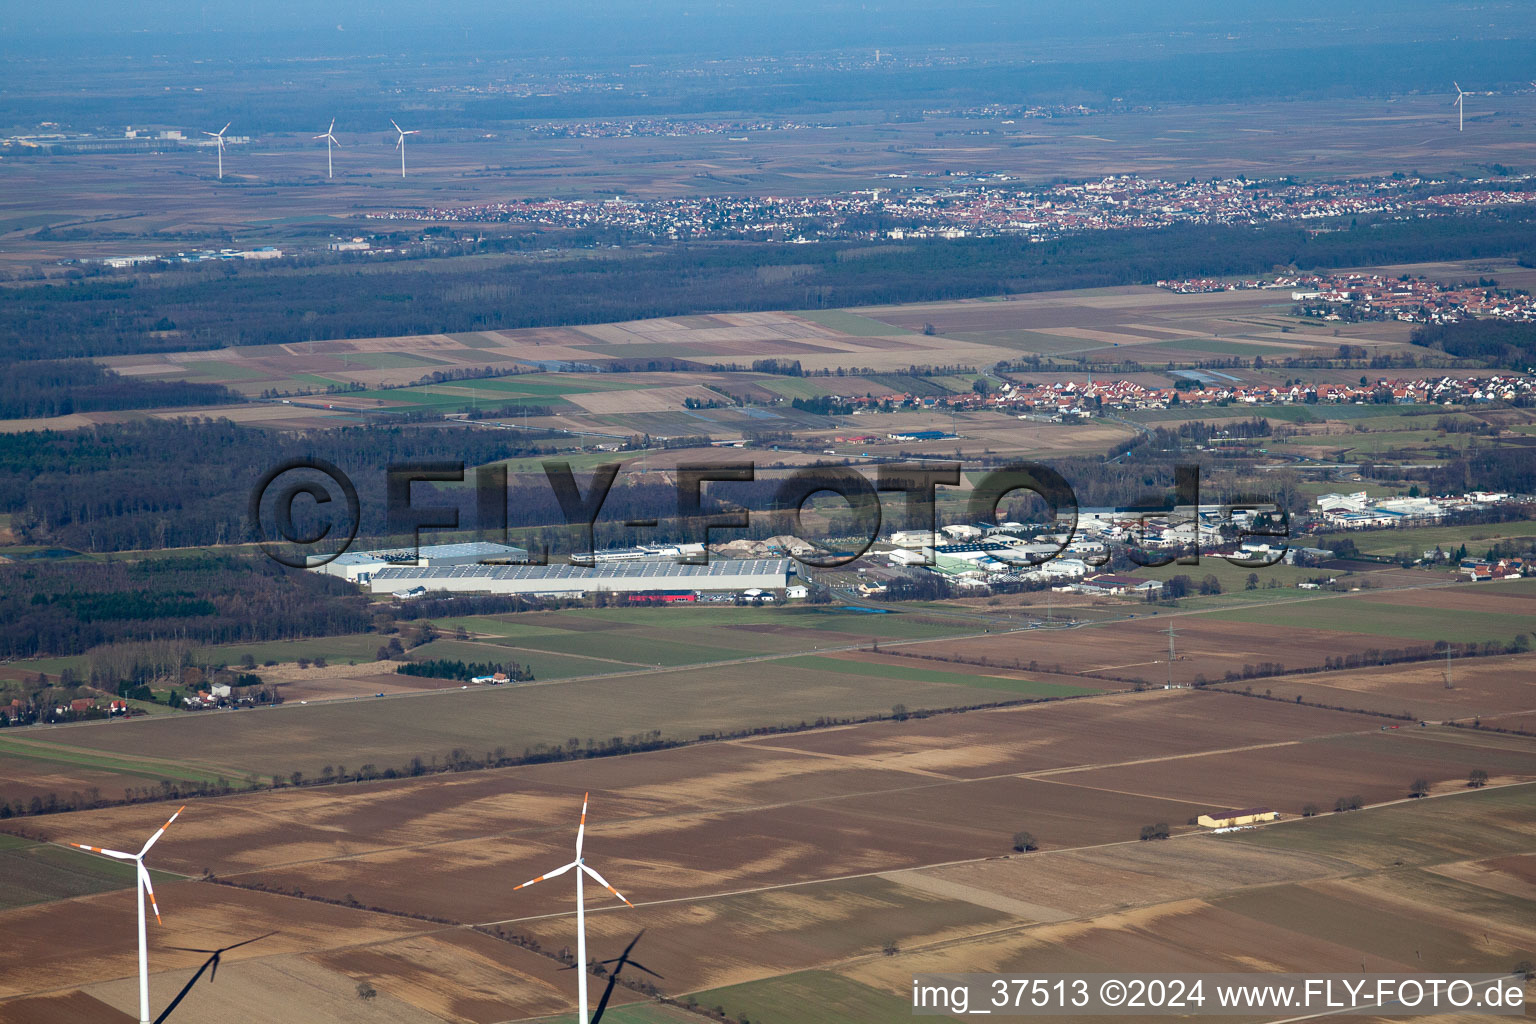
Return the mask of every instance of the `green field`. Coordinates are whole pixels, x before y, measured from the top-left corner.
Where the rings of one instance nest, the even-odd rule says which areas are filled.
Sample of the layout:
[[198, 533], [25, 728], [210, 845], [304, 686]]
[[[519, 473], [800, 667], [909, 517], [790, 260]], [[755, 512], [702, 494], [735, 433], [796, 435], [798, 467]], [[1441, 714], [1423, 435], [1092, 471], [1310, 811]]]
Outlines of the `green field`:
[[452, 382], [441, 386], [461, 385], [483, 391], [502, 392], [515, 395], [556, 397], [572, 394], [635, 390], [652, 386], [648, 383], [635, 381], [629, 374], [526, 374]]
[[[1186, 338], [1155, 342], [1147, 345], [1136, 345], [1134, 351], [1139, 351], [1151, 349], [1170, 349], [1228, 355], [1247, 356], [1258, 355], [1269, 357], [1272, 353], [1276, 358], [1292, 354], [1295, 350], [1287, 351], [1269, 344], [1249, 342], [1241, 340], [1227, 340], [1204, 338]], [[1300, 348], [1304, 346], [1298, 345], [1294, 348]]]
[[[1269, 420], [1293, 422], [1358, 421], [1378, 418], [1397, 421], [1405, 417], [1425, 416], [1425, 407], [1409, 405], [1398, 406], [1339, 404], [1330, 403], [1313, 405], [1305, 404], [1257, 408], [1244, 405], [1214, 406], [1184, 406], [1161, 410], [1134, 411], [1125, 415], [1126, 419], [1146, 423], [1191, 420], [1219, 421], [1223, 419], [1260, 417]], [[1343, 445], [1356, 435], [1338, 435], [1336, 439]]]
[[800, 310], [791, 312], [795, 315], [851, 336], [869, 337], [909, 335], [917, 332], [889, 324], [846, 310]]
[[[73, 744], [77, 737], [90, 737], [97, 728], [115, 728], [120, 731], [128, 726], [121, 723], [104, 723], [100, 725], [75, 726], [65, 731], [63, 740], [52, 730], [45, 741], [41, 734], [29, 733], [23, 737], [0, 737], [0, 758], [36, 762], [102, 771], [133, 777], [134, 781], [144, 780], [157, 782], [164, 779], [199, 782], [215, 782], [230, 775], [206, 764], [188, 762], [178, 758], [146, 758], [133, 756], [132, 752], [108, 753]], [[182, 716], [161, 716], [161, 721]]]
[[913, 1011], [909, 1001], [832, 972], [813, 970], [696, 993], [695, 998], [705, 1007], [723, 1006], [730, 1017], [780, 1024], [905, 1024], [913, 1019]]
[[386, 644], [389, 638], [373, 633], [216, 646], [204, 649], [203, 653], [213, 664], [238, 665], [243, 656], [249, 654], [260, 667], [265, 661], [292, 662], [300, 658], [325, 658], [328, 663], [339, 664], [350, 662], [372, 662], [380, 645]]
[[[56, 845], [22, 840], [16, 837], [0, 835], [0, 910], [70, 898], [105, 891], [132, 888], [135, 876], [134, 868], [130, 864]], [[179, 876], [152, 870], [151, 879], [158, 882], [175, 881]], [[90, 837], [103, 842], [106, 837]]]
[[1390, 487], [1376, 483], [1363, 481], [1323, 480], [1305, 480], [1295, 485], [1297, 491], [1310, 498], [1315, 498], [1325, 494], [1340, 493], [1354, 493], [1363, 491], [1370, 497], [1386, 497], [1403, 496], [1407, 493], [1400, 487]]
[[[1455, 642], [1510, 641], [1519, 634], [1533, 632], [1533, 622], [1524, 615], [1385, 604], [1381, 602], [1340, 598], [1210, 613], [1214, 619], [1280, 628], [1290, 627], [1358, 633], [1428, 643], [1438, 640]], [[1530, 581], [1508, 584], [1482, 584], [1483, 587], [1521, 586]]]
[[1536, 523], [1521, 522], [1443, 527], [1405, 528], [1365, 531], [1349, 535], [1360, 552], [1390, 556], [1402, 551], [1410, 551], [1417, 557], [1423, 552], [1437, 547], [1454, 552], [1463, 544], [1467, 546], [1469, 556], [1480, 557], [1491, 547], [1499, 541], [1521, 539], [1529, 542], [1536, 541]]
[[507, 641], [518, 646], [550, 653], [613, 659], [633, 665], [674, 666], [740, 659], [752, 655], [751, 651], [733, 648], [704, 646], [676, 641], [663, 636], [646, 635], [636, 630], [614, 630], [595, 633], [570, 633]]
[[[691, 606], [687, 608], [616, 608], [437, 620], [435, 625], [448, 638], [459, 625], [472, 634], [489, 634], [467, 642], [443, 638], [412, 653], [417, 658], [451, 657], [482, 661], [495, 656], [497, 647], [506, 648], [506, 657], [534, 666], [538, 679], [619, 671], [632, 667], [681, 666], [727, 661], [820, 648], [861, 645], [880, 640], [922, 639], [970, 632], [976, 627], [962, 619], [942, 619], [911, 613], [873, 615], [817, 608], [772, 608]], [[572, 664], [540, 672], [541, 659], [568, 659]], [[603, 622], [605, 629], [587, 628], [592, 620]], [[758, 629], [780, 625], [790, 632]], [[671, 639], [682, 629], [687, 640]]]
[[915, 335], [915, 330], [911, 330], [841, 309], [803, 309], [789, 311], [796, 316], [857, 338], [888, 338], [893, 335]]
[[[1259, 577], [1258, 584], [1259, 589], [1267, 588], [1270, 580], [1276, 580], [1282, 588], [1293, 588], [1296, 584], [1321, 576], [1334, 575], [1324, 570], [1301, 568], [1281, 563], [1261, 568], [1247, 568], [1234, 565], [1227, 558], [1203, 556], [1198, 565], [1170, 565], [1134, 569], [1134, 576], [1165, 581], [1175, 576], [1186, 575], [1197, 585], [1206, 575], [1215, 576], [1220, 583], [1224, 593], [1243, 592], [1249, 575], [1254, 573]], [[1286, 596], [1295, 597], [1294, 591]]]
[[184, 376], [206, 378], [231, 381], [259, 379], [270, 377], [270, 373], [262, 369], [237, 363], [214, 360], [188, 361], [183, 365], [187, 372]]
[[452, 365], [449, 361], [406, 352], [349, 352], [340, 354], [345, 364], [357, 363], [373, 369], [388, 369]]
[[412, 660], [448, 659], [482, 663], [496, 663], [515, 662], [531, 670], [536, 681], [546, 681], [576, 677], [608, 674], [643, 666], [633, 662], [617, 663], [613, 660], [535, 651], [518, 646], [519, 641], [459, 641], [450, 639], [437, 641], [411, 650], [409, 655]]
[[1044, 332], [1020, 329], [1009, 330], [957, 332], [947, 337], [1010, 349], [1024, 353], [1050, 356], [1083, 352], [1106, 347], [1104, 342]]

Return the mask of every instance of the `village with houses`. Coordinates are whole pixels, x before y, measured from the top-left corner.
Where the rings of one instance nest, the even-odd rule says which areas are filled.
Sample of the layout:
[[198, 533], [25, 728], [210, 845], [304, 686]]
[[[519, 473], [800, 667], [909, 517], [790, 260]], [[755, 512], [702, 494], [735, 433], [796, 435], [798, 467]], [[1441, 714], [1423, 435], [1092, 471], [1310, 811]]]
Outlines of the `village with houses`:
[[1329, 321], [1394, 320], [1415, 323], [1452, 323], [1471, 318], [1523, 322], [1536, 321], [1536, 298], [1521, 290], [1505, 289], [1487, 282], [1446, 284], [1406, 273], [1395, 277], [1378, 273], [1348, 272], [1327, 274], [1314, 273], [1279, 275], [1271, 278], [1230, 280], [1207, 278], [1157, 281], [1156, 286], [1178, 294], [1199, 294], [1256, 289], [1288, 290], [1299, 314]]
[[896, 188], [867, 188], [819, 196], [705, 195], [657, 199], [548, 197], [505, 200], [470, 205], [399, 209], [366, 214], [370, 220], [518, 224], [545, 230], [605, 228], [647, 238], [675, 240], [773, 238], [799, 243], [839, 240], [893, 240], [1020, 236], [1034, 243], [1080, 232], [1156, 228], [1177, 225], [1304, 223], [1356, 216], [1437, 217], [1456, 212], [1532, 203], [1536, 191], [1512, 187], [1510, 178], [1494, 188], [1484, 179], [1440, 180], [1405, 175], [1331, 181], [1255, 180], [1238, 177], [1176, 182], [1138, 175], [1118, 175], [1039, 188], [1022, 185], [1018, 176], [993, 170], [952, 168], [915, 174], [892, 174]]

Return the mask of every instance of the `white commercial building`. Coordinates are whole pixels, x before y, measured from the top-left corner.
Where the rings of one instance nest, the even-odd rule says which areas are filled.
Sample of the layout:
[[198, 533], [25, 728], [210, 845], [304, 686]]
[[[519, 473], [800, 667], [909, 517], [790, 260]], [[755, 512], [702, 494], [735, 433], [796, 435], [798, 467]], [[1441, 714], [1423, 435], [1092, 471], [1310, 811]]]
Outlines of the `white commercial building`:
[[391, 567], [435, 567], [478, 564], [488, 562], [499, 563], [523, 561], [529, 553], [521, 547], [491, 542], [464, 542], [435, 545], [424, 545], [414, 550], [406, 548], [346, 552], [323, 564], [315, 564], [322, 556], [310, 556], [310, 566], [314, 571], [343, 578], [353, 582], [365, 582], [381, 570]]
[[431, 591], [577, 597], [592, 593], [631, 593], [662, 590], [720, 591], [779, 590], [787, 587], [792, 570], [789, 558], [720, 559], [703, 566], [662, 561], [618, 562], [594, 566], [564, 565], [470, 565], [435, 567], [392, 566], [374, 573], [368, 582], [373, 593], [391, 593], [419, 586]]

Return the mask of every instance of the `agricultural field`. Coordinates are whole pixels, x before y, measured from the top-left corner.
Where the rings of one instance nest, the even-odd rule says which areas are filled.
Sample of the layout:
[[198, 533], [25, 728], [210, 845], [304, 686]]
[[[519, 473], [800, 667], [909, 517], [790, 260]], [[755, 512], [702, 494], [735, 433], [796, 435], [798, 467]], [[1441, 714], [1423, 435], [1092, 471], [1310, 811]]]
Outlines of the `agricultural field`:
[[[587, 855], [636, 905], [594, 898], [587, 917], [593, 953], [610, 957], [644, 929], [637, 955], [669, 995], [772, 1020], [776, 999], [857, 1005], [869, 1020], [893, 1020], [913, 970], [1095, 969], [1128, 948], [1149, 971], [1207, 956], [1233, 970], [1264, 947], [1272, 969], [1334, 969], [1362, 954], [1385, 970], [1404, 962], [1404, 942], [1350, 928], [1367, 901], [1385, 901], [1429, 962], [1463, 970], [1496, 967], [1531, 939], [1530, 919], [1506, 901], [1525, 887], [1536, 748], [1529, 739], [1438, 728], [1383, 734], [1377, 718], [1219, 693], [1186, 690], [1116, 695], [739, 740], [621, 757], [194, 800], [155, 853], [166, 923], [151, 949], [157, 992], [185, 981], [197, 961], [160, 944], [205, 946], [280, 931], [230, 957], [217, 987], [198, 990], [207, 1013], [273, 988], [310, 1001], [321, 1024], [359, 1020], [350, 989], [365, 981], [377, 989], [376, 1020], [489, 1024], [510, 1019], [568, 1020], [570, 978], [550, 956], [569, 943], [569, 895], [558, 882], [515, 893], [506, 880], [532, 877], [567, 853], [582, 791], [591, 790]], [[6, 932], [40, 936], [5, 954], [45, 965], [56, 1000], [75, 988], [113, 1008], [134, 999], [127, 934], [131, 901], [116, 890], [0, 911]], [[82, 834], [108, 840], [141, 827], [155, 807], [129, 806], [27, 819], [28, 841], [8, 842], [2, 857]], [[1209, 808], [1263, 800], [1283, 810], [1282, 822], [1238, 836], [1208, 836], [1181, 823]], [[1383, 806], [1311, 819], [1296, 817], [1303, 794], [1350, 789]], [[620, 987], [614, 1020], [676, 1024], [683, 1010], [647, 1003]], [[1138, 843], [1136, 829], [1158, 819], [1176, 825], [1171, 843]], [[1396, 858], [1416, 867], [1405, 891], [1375, 877]], [[1011, 855], [1008, 838], [1021, 827], [1037, 835], [1040, 851]], [[1466, 765], [1486, 764], [1494, 780], [1483, 792], [1465, 788]], [[1410, 802], [1403, 787], [1416, 774], [1432, 780], [1433, 796]], [[1492, 943], [1467, 941], [1474, 918]]]
[[1521, 654], [1467, 659], [1439, 658], [1428, 661], [1309, 675], [1295, 675], [1261, 683], [1287, 699], [1299, 695], [1307, 702], [1435, 721], [1481, 719], [1491, 724], [1506, 725], [1509, 717], [1536, 710], [1536, 654]]
[[[102, 892], [132, 888], [134, 869], [118, 862], [90, 855], [68, 847], [22, 839], [0, 833], [0, 911]], [[176, 876], [156, 871], [152, 877], [161, 882], [172, 881]]]
[[[1366, 531], [1353, 536], [1358, 550], [1366, 554], [1390, 556], [1406, 550], [1417, 557], [1438, 547], [1452, 554], [1463, 545], [1467, 547], [1469, 557], [1481, 557], [1491, 548], [1500, 543], [1518, 541], [1529, 543], [1536, 538], [1536, 523], [1513, 523]], [[1347, 489], [1359, 489], [1352, 484]]]
[[[1054, 629], [1019, 629], [1044, 610], [1033, 604], [1027, 614], [989, 606], [929, 605], [878, 615], [838, 606], [787, 608], [615, 608], [442, 619], [436, 623], [444, 638], [411, 652], [413, 657], [521, 664], [534, 670], [535, 682], [495, 688], [396, 674], [393, 663], [373, 661], [377, 635], [216, 648], [218, 661], [326, 656], [326, 667], [301, 669], [288, 662], [266, 672], [288, 703], [258, 710], [172, 715], [0, 737], [0, 760], [24, 799], [181, 780], [245, 784], [301, 771], [312, 777], [329, 762], [400, 769], [414, 756], [427, 761], [455, 750], [523, 752], [641, 736], [667, 741], [887, 713], [898, 704], [914, 710], [984, 706], [1009, 701], [1065, 698], [1142, 686], [1239, 683], [1324, 705], [1443, 719], [1519, 713], [1536, 707], [1512, 681], [1469, 675], [1466, 689], [1449, 699], [1434, 689], [1439, 665], [1404, 665], [1387, 685], [1369, 684], [1364, 675], [1341, 674], [1339, 688], [1373, 689], [1363, 697], [1335, 693], [1324, 660], [1352, 656], [1363, 667], [1387, 652], [1447, 641], [1515, 643], [1530, 621], [1521, 611], [1531, 580], [1422, 588], [1423, 573], [1391, 570], [1346, 577], [1381, 581], [1378, 588], [1294, 597], [1295, 589], [1235, 590], [1170, 609], [1131, 602], [1059, 607]], [[680, 643], [659, 640], [686, 619], [689, 628]], [[1115, 630], [1115, 643], [1083, 642], [1104, 628]], [[1177, 658], [1169, 671], [1167, 627], [1174, 626]], [[1420, 589], [1394, 590], [1399, 575]], [[167, 753], [144, 757], [146, 742]]]
[[[328, 18], [291, 48], [292, 11], [127, 29], [121, 11], [79, 27], [62, 11], [26, 11], [0, 99], [0, 280], [15, 367], [0, 384], [0, 619], [0, 1024], [270, 1024], [576, 1024], [575, 987], [588, 979], [608, 1024], [891, 1024], [909, 1020], [916, 972], [1510, 971], [1536, 957], [1536, 578], [1472, 584], [1451, 560], [1403, 556], [1536, 545], [1528, 522], [1337, 533], [1317, 515], [1297, 519], [1292, 545], [1338, 546], [1315, 567], [1105, 563], [1110, 571], [1193, 584], [1177, 601], [1051, 589], [1020, 577], [901, 576], [883, 538], [916, 523], [916, 493], [882, 495], [879, 552], [834, 570], [795, 569], [808, 591], [558, 597], [371, 591], [267, 562], [263, 508], [300, 529], [356, 503], [359, 552], [405, 543], [397, 466], [415, 461], [507, 471], [505, 523], [475, 480], [405, 482], [406, 506], [458, 505], [433, 542], [503, 539], [566, 558], [571, 501], [544, 463], [589, 474], [619, 463], [619, 492], [594, 513], [591, 545], [674, 544], [691, 534], [684, 465], [754, 467], [699, 494], [706, 514], [751, 502], [736, 552], [778, 551], [811, 525], [765, 497], [803, 466], [847, 469], [888, 486], [915, 466], [960, 464], [961, 482], [936, 496], [939, 523], [990, 526], [969, 501], [995, 467], [1053, 465], [1091, 509], [1159, 500], [1175, 467], [1198, 461], [1206, 497], [1273, 493], [1292, 511], [1326, 492], [1512, 494], [1444, 522], [1499, 518], [1530, 490], [1536, 409], [1502, 378], [1527, 366], [1536, 111], [1527, 19], [1458, 21], [1420, 0], [1385, 21], [1255, 4], [1217, 19], [1044, 10], [1021, 39], [972, 33], [1018, 15], [906, 4], [871, 19], [819, 10], [790, 43], [785, 11], [649, 11], [627, 38], [560, 8], [506, 25], [435, 10], [419, 27]], [[1308, 405], [1184, 390], [1383, 382], [1456, 375], [1428, 404]], [[246, 490], [269, 462], [321, 454], [363, 492], [334, 505], [311, 487]], [[1354, 263], [1428, 258], [1368, 272], [1453, 286], [1413, 310], [1338, 282]], [[1134, 411], [1092, 382], [1179, 389], [1177, 407]], [[145, 925], [152, 1013], [140, 1014], [135, 937]], [[810, 515], [846, 535], [853, 518], [822, 490]], [[999, 518], [1038, 522], [1027, 488], [1011, 491]], [[153, 921], [136, 912], [137, 877], [154, 884]], [[1473, 84], [1459, 112], [1442, 93], [1453, 77]]]
[[1459, 585], [1451, 591], [1411, 591], [1373, 594], [1366, 592], [1331, 601], [1268, 606], [1261, 609], [1215, 612], [1211, 618], [1232, 623], [1247, 623], [1272, 631], [1326, 629], [1359, 635], [1429, 643], [1440, 640], [1451, 642], [1510, 642], [1521, 634], [1529, 635], [1536, 607], [1536, 580], [1522, 579]]

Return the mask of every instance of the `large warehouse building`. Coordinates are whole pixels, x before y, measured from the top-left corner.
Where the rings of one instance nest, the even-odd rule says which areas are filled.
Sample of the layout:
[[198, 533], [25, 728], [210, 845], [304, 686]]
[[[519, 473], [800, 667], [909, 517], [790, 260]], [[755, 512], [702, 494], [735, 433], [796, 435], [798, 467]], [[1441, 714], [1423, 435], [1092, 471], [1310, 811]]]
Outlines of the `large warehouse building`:
[[529, 552], [522, 548], [493, 542], [465, 542], [439, 545], [423, 545], [416, 549], [382, 549], [366, 551], [349, 551], [322, 563], [321, 556], [312, 556], [309, 561], [312, 571], [340, 577], [356, 583], [366, 583], [375, 573], [392, 566], [407, 566], [434, 567], [473, 564], [490, 561], [504, 562], [525, 560]]
[[595, 592], [624, 593], [664, 590], [715, 591], [780, 590], [788, 586], [792, 562], [785, 558], [715, 560], [706, 565], [689, 565], [666, 561], [617, 562], [589, 567], [568, 565], [468, 565], [437, 567], [387, 567], [374, 572], [367, 582], [373, 593], [402, 593], [421, 587], [428, 591], [507, 594], [538, 596], [580, 596]]

